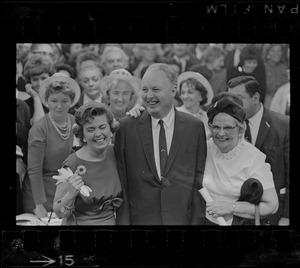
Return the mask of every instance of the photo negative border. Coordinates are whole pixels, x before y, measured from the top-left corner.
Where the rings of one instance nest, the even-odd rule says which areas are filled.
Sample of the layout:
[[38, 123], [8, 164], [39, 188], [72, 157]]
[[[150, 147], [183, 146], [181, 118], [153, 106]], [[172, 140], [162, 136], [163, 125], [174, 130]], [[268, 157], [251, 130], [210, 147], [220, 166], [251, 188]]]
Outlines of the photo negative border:
[[[5, 145], [2, 150], [4, 174], [2, 176], [2, 255], [1, 263], [3, 267], [38, 267], [42, 266], [55, 267], [69, 266], [92, 267], [171, 267], [179, 266], [211, 267], [229, 267], [258, 265], [262, 267], [277, 266], [298, 267], [300, 258], [300, 243], [299, 222], [297, 218], [299, 201], [296, 197], [298, 189], [296, 162], [297, 157], [291, 157], [291, 176], [296, 178], [291, 183], [291, 225], [287, 227], [267, 227], [259, 226], [248, 228], [237, 227], [183, 226], [137, 226], [95, 227], [15, 226], [15, 183], [10, 174], [14, 168], [15, 150], [14, 132], [15, 128], [13, 104], [16, 100], [13, 86], [15, 82], [15, 69], [14, 60], [16, 43], [46, 42], [69, 43], [77, 42], [92, 43], [137, 43], [141, 42], [178, 43], [289, 43], [291, 50], [291, 72], [292, 98], [296, 107], [296, 92], [299, 87], [299, 31], [299, 1], [77, 1], [4, 1], [2, 10], [3, 34], [3, 97], [2, 115], [3, 123], [2, 141]], [[295, 109], [292, 104], [291, 117], [297, 117]], [[298, 156], [297, 149], [294, 145], [293, 150]]]

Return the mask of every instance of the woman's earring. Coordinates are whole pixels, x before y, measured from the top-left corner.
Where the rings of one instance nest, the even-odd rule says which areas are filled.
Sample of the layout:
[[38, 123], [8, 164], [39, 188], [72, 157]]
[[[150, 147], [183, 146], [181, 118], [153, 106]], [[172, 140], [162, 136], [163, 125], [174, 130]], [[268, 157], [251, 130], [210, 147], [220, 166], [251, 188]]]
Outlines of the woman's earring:
[[83, 137], [83, 142], [86, 143], [86, 139], [84, 138]]

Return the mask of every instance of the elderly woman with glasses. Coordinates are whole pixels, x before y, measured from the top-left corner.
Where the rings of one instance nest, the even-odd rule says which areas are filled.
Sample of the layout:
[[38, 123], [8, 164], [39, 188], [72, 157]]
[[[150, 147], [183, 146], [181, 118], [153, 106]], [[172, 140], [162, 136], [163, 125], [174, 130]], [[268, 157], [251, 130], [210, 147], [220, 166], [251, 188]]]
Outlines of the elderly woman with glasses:
[[228, 225], [244, 224], [254, 224], [249, 219], [255, 219], [255, 211], [262, 218], [276, 212], [278, 208], [278, 198], [275, 190], [273, 178], [269, 164], [265, 162], [266, 156], [254, 146], [245, 139], [244, 135], [246, 127], [245, 118], [245, 112], [242, 106], [242, 100], [237, 96], [231, 93], [223, 92], [216, 95], [212, 100], [212, 106], [207, 112], [209, 126], [211, 130], [212, 138], [207, 141], [207, 156], [203, 183], [203, 187], [207, 189], [213, 201], [206, 203], [206, 217], [205, 222], [209, 225], [218, 224], [217, 218], [223, 217]]

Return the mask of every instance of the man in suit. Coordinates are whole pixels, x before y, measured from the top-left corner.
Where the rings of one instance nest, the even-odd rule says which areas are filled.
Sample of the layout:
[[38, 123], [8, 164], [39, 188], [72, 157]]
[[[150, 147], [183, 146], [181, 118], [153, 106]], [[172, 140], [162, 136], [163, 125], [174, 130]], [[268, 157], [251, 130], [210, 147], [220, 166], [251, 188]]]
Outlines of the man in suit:
[[[155, 63], [148, 68], [142, 80], [141, 91], [142, 99], [146, 109], [139, 118], [126, 117], [121, 120], [121, 126], [115, 137], [115, 153], [118, 163], [119, 170], [125, 201], [117, 216], [117, 224], [150, 225], [183, 225], [200, 224], [204, 217], [205, 208], [203, 200], [198, 191], [202, 186], [202, 182], [206, 157], [206, 139], [204, 125], [202, 121], [190, 115], [177, 111], [173, 105], [177, 84], [177, 73], [171, 66], [163, 63]], [[163, 158], [160, 148], [161, 134], [162, 129], [165, 129], [167, 159], [165, 165], [161, 162]]]
[[266, 156], [266, 161], [271, 165], [271, 169], [275, 185], [279, 200], [279, 208], [276, 214], [272, 215], [264, 221], [271, 225], [289, 225], [289, 156], [290, 140], [289, 117], [272, 111], [264, 107], [260, 99], [260, 91], [259, 84], [255, 78], [251, 76], [240, 76], [230, 80], [228, 83], [228, 91], [241, 97], [243, 101], [243, 106], [246, 112], [246, 117], [249, 121], [250, 133], [250, 142], [263, 152]]

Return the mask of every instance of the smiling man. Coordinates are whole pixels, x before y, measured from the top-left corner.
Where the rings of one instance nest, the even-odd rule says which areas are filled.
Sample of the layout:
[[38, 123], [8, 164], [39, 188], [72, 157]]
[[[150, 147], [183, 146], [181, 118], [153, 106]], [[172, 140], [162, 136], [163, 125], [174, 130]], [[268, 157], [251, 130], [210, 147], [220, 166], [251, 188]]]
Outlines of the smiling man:
[[[206, 156], [206, 138], [204, 125], [202, 121], [188, 114], [175, 110], [173, 105], [177, 84], [177, 73], [169, 64], [157, 63], [150, 66], [143, 77], [141, 85], [141, 96], [146, 109], [139, 118], [127, 117], [121, 120], [121, 126], [115, 137], [115, 149], [122, 186], [124, 192], [125, 202], [117, 216], [117, 224], [150, 225], [181, 225], [200, 224], [204, 216], [204, 211], [202, 205], [202, 198], [198, 192], [201, 187]], [[165, 141], [162, 149], [162, 140]]]

